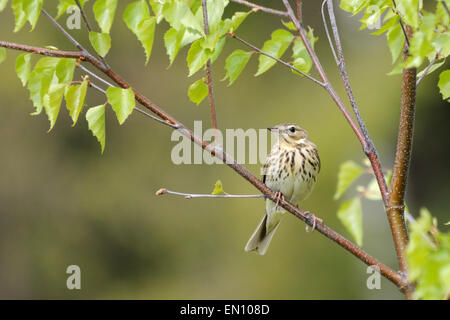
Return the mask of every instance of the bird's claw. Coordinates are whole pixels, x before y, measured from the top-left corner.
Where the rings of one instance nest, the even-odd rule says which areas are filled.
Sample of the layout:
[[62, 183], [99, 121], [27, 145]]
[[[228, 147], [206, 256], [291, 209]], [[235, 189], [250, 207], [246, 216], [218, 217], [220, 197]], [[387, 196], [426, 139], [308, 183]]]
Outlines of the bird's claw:
[[282, 192], [279, 191], [275, 193], [276, 202], [276, 206], [275, 209], [278, 210], [280, 201], [285, 201], [285, 198]]
[[[308, 217], [308, 219], [312, 218], [313, 222], [313, 223], [311, 231], [312, 233], [315, 230], [317, 223], [318, 222], [322, 224], [323, 222], [323, 220], [319, 218], [318, 218], [313, 214], [307, 211], [305, 213]], [[306, 226], [306, 232], [311, 232], [309, 231], [309, 227], [307, 224]]]

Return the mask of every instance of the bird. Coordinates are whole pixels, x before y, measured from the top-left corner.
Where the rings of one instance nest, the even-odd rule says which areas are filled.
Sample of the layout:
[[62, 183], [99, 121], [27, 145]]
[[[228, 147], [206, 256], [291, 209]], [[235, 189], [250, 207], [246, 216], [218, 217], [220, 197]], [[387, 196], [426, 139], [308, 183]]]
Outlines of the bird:
[[[276, 202], [267, 198], [265, 201], [265, 213], [261, 221], [247, 243], [245, 249], [248, 252], [254, 251], [261, 255], [265, 254], [285, 212], [283, 208], [279, 207], [279, 202], [285, 199], [296, 205], [308, 197], [313, 189], [321, 168], [321, 163], [316, 145], [309, 140], [307, 131], [295, 124], [291, 123], [282, 123], [272, 127], [266, 128], [277, 136], [277, 142], [273, 145], [262, 169], [262, 180], [271, 190], [275, 191]], [[312, 214], [305, 212], [313, 217], [313, 231], [316, 224], [316, 220], [323, 221]]]

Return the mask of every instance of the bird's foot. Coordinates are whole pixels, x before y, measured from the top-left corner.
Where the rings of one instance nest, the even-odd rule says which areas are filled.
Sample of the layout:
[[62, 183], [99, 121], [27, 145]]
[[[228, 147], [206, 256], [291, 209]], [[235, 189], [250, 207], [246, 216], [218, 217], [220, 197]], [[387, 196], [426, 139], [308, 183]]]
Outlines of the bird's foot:
[[276, 202], [276, 206], [275, 209], [278, 210], [280, 201], [285, 201], [285, 197], [282, 192], [279, 191], [275, 193]]
[[[312, 233], [315, 230], [317, 223], [318, 222], [322, 224], [323, 222], [323, 220], [319, 218], [317, 218], [314, 214], [309, 212], [310, 211], [306, 211], [304, 212], [308, 219], [308, 220], [311, 219], [313, 220], [312, 225], [313, 223], [311, 231]], [[309, 227], [307, 224], [306, 226], [306, 232], [311, 232], [309, 231]]]

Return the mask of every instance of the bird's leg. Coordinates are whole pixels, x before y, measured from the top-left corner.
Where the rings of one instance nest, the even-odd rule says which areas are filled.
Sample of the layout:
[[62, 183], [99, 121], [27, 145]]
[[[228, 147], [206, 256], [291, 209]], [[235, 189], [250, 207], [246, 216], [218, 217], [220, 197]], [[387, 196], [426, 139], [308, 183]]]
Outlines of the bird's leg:
[[285, 201], [285, 197], [282, 192], [279, 191], [275, 193], [276, 203], [276, 208], [274, 209], [278, 210], [280, 201]]
[[[316, 227], [317, 221], [320, 223], [323, 223], [323, 220], [319, 218], [317, 218], [314, 214], [309, 212], [310, 211], [304, 211], [305, 215], [308, 216], [308, 219], [312, 218], [313, 220], [313, 224], [311, 232], [313, 232], [314, 231]], [[309, 232], [309, 228], [307, 224], [306, 227], [306, 232]]]

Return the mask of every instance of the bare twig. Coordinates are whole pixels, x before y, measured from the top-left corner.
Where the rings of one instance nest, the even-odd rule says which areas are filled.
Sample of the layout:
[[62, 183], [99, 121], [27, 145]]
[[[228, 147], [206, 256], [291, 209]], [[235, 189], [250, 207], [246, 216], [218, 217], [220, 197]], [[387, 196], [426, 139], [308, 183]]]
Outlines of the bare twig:
[[157, 190], [156, 195], [162, 195], [167, 194], [171, 195], [182, 196], [186, 198], [186, 199], [197, 198], [264, 198], [266, 197], [262, 194], [250, 195], [244, 195], [222, 194], [215, 195], [209, 194], [201, 194], [183, 193], [172, 191], [164, 188]]
[[297, 18], [300, 24], [302, 25], [303, 23], [302, 12], [303, 0], [299, 0], [295, 1], [297, 2]]
[[[216, 108], [214, 96], [214, 90], [212, 81], [211, 60], [212, 59], [208, 59], [206, 66], [208, 92], [210, 107], [212, 125], [214, 129], [216, 143], [219, 142], [217, 130], [218, 129], [217, 122]], [[206, 0], [201, 0], [203, 12], [204, 31], [207, 36], [209, 33], [209, 26], [208, 19], [207, 4]]]
[[382, 167], [376, 149], [363, 120], [358, 108], [350, 83], [349, 77], [347, 71], [341, 42], [334, 12], [333, 4], [332, 0], [325, 0], [327, 3], [329, 16], [337, 52], [337, 64], [339, 68], [342, 80], [343, 80], [349, 100], [359, 125], [363, 133], [366, 144], [364, 150], [366, 154], [371, 162], [382, 196], [385, 207], [388, 205], [388, 196], [389, 192], [387, 184], [381, 169]]
[[244, 0], [230, 0], [233, 2], [241, 4], [258, 10], [261, 11], [272, 14], [277, 15], [283, 16], [287, 16], [287, 13], [285, 12], [269, 8], [258, 5]]
[[[216, 147], [212, 147], [177, 120], [164, 111], [158, 106], [139, 92], [131, 87], [124, 79], [111, 69], [106, 69], [101, 62], [94, 57], [89, 56], [82, 52], [67, 52], [27, 46], [0, 41], [0, 47], [5, 47], [37, 54], [64, 57], [78, 58], [82, 60], [86, 60], [116, 83], [119, 87], [126, 88], [132, 88], [135, 94], [135, 99], [152, 112], [165, 121], [171, 124], [177, 125], [179, 132], [221, 160], [260, 191], [265, 196], [275, 202], [277, 201], [276, 194], [244, 167], [223, 151]], [[324, 224], [320, 222], [316, 224], [316, 230], [342, 247], [368, 265], [376, 265], [379, 269], [381, 274], [398, 286], [400, 289], [404, 289], [408, 284], [405, 278], [397, 272], [379, 261], [357, 246], [353, 243]], [[279, 205], [307, 224], [312, 227], [315, 220], [311, 214], [300, 209], [286, 200], [281, 200]]]
[[[411, 157], [415, 113], [416, 91], [416, 78], [417, 68], [407, 68], [402, 70], [402, 92], [400, 116], [396, 153], [391, 184], [391, 190], [389, 198], [389, 205], [388, 216], [389, 222], [394, 239], [394, 243], [399, 263], [400, 269], [404, 275], [408, 275], [408, 265], [406, 257], [406, 249], [408, 242], [408, 234], [404, 218], [404, 200]], [[413, 299], [413, 288], [409, 287], [405, 290], [406, 299]], [[413, 29], [408, 25], [406, 29], [409, 36], [412, 35]], [[404, 52], [404, 60], [408, 59], [408, 54], [406, 50]]]
[[[88, 29], [88, 32], [92, 32], [93, 30], [91, 26], [83, 8], [79, 0], [75, 0], [78, 7], [82, 16], [82, 17], [87, 29]], [[104, 65], [108, 67], [108, 65], [103, 57], [99, 56], [100, 59]]]
[[402, 31], [404, 35], [407, 46], [406, 49], [406, 51], [408, 47], [409, 49], [410, 44], [409, 37], [405, 28], [405, 26], [402, 19], [399, 14], [396, 10], [397, 7], [396, 2], [395, 0], [392, 0], [394, 7], [395, 10], [394, 11], [397, 15], [399, 17], [399, 21]]
[[438, 51], [434, 57], [430, 62], [428, 66], [426, 67], [422, 73], [422, 74], [416, 82], [416, 85], [417, 87], [426, 76], [431, 68], [437, 60], [439, 57], [442, 51], [442, 49]]
[[262, 54], [276, 61], [294, 71], [304, 76], [310, 80], [323, 87], [326, 85], [313, 77], [303, 72], [296, 68], [292, 65], [269, 54], [265, 52], [253, 45], [244, 40], [233, 33], [228, 33], [227, 35], [241, 42], [252, 49], [260, 54]]
[[324, 27], [327, 37], [328, 41], [334, 57], [336, 64], [339, 65], [339, 61], [336, 54], [335, 47], [332, 41], [329, 31], [328, 24], [326, 20], [325, 13], [325, 5], [327, 4], [327, 0], [324, 0], [321, 7], [321, 13]]

